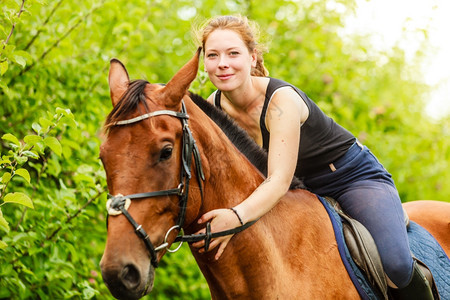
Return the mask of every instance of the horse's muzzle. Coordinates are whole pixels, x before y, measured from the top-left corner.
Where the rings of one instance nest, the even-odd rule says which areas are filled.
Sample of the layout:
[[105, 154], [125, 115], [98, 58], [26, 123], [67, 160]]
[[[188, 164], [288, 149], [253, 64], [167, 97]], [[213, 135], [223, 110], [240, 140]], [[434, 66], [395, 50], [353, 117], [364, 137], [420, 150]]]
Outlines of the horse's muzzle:
[[132, 263], [122, 264], [116, 264], [114, 265], [106, 263], [103, 258], [100, 264], [103, 280], [113, 296], [118, 299], [139, 299], [151, 291], [153, 287], [154, 277], [154, 270], [153, 266], [149, 265], [149, 272], [142, 272], [139, 267]]

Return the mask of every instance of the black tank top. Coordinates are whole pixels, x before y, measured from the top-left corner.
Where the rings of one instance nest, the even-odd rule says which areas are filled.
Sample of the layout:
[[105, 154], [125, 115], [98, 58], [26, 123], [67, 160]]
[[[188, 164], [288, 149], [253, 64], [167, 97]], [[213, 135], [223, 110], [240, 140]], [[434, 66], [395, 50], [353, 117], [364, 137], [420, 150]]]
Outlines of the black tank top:
[[[304, 124], [302, 124], [300, 131], [301, 136], [300, 140], [299, 151], [295, 175], [300, 178], [311, 177], [317, 172], [327, 168], [330, 163], [334, 162], [343, 155], [352, 146], [356, 139], [351, 133], [322, 112], [318, 106], [302, 91], [296, 87], [288, 83], [271, 77], [265, 95], [265, 100], [260, 119], [260, 125], [263, 141], [263, 148], [268, 150], [269, 144], [270, 134], [265, 125], [265, 119], [269, 103], [275, 91], [280, 88], [285, 86], [292, 87], [305, 102], [309, 110], [309, 115]], [[217, 108], [222, 109], [220, 102], [221, 92], [218, 90], [215, 95], [214, 103]]]

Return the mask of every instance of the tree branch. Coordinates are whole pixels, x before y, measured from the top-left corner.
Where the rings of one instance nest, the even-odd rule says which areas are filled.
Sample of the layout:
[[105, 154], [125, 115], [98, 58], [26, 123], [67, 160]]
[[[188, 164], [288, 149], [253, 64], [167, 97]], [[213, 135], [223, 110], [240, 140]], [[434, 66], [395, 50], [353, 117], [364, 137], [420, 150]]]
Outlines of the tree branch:
[[29, 43], [25, 46], [24, 51], [28, 50], [28, 49], [34, 42], [41, 33], [42, 32], [42, 28], [48, 23], [50, 19], [54, 14], [58, 8], [62, 3], [65, 0], [60, 0], [53, 8], [52, 10], [37, 32], [32, 38]]
[[[1, 50], [0, 55], [2, 54], [12, 35], [14, 31], [16, 24], [17, 23], [13, 22], [12, 27], [8, 36], [6, 40], [3, 44], [2, 51]], [[19, 18], [22, 13], [24, 9], [25, 0], [22, 0], [22, 3], [18, 13], [17, 18]]]
[[29, 71], [31, 69], [39, 62], [45, 58], [51, 51], [57, 47], [62, 40], [63, 40], [75, 29], [84, 21], [96, 10], [102, 5], [103, 5], [104, 1], [102, 1], [99, 5], [90, 10], [85, 16], [81, 18], [73, 25], [59, 38], [46, 50], [44, 51], [38, 59], [31, 64], [29, 65], [18, 74], [11, 79], [7, 86], [12, 86], [15, 81], [16, 78], [21, 76], [25, 73]]
[[[79, 215], [84, 209], [94, 201], [100, 197], [105, 191], [104, 189], [100, 190], [99, 190], [97, 194], [81, 207], [80, 207], [76, 213], [72, 215], [67, 217], [66, 223], [68, 223], [73, 219]], [[30, 255], [28, 251], [24, 251], [26, 252], [21, 253], [20, 257], [19, 256], [13, 259], [10, 263], [14, 265], [20, 258], [28, 256]], [[58, 232], [62, 229], [62, 226], [61, 226], [55, 230], [51, 235], [46, 237], [45, 240], [50, 240], [55, 237]], [[41, 245], [43, 248], [44, 244], [44, 241], [42, 241]]]
[[[71, 222], [71, 220], [75, 218], [89, 205], [94, 201], [100, 197], [105, 191], [106, 190], [102, 189], [98, 191], [98, 192], [94, 197], [89, 200], [72, 215], [70, 215], [67, 217], [66, 224]], [[58, 227], [50, 236], [46, 237], [46, 240], [51, 240], [63, 227], [62, 225]]]
[[[48, 163], [47, 157], [43, 156], [42, 157], [43, 162], [40, 170], [37, 175], [36, 184], [32, 186], [33, 190], [33, 194], [31, 195], [31, 199], [33, 199], [35, 195], [37, 188], [35, 187], [39, 184], [41, 176]], [[18, 231], [19, 228], [24, 219], [26, 214], [28, 210], [28, 207], [25, 207], [25, 208], [22, 212], [21, 218], [19, 220], [14, 229], [14, 231]]]

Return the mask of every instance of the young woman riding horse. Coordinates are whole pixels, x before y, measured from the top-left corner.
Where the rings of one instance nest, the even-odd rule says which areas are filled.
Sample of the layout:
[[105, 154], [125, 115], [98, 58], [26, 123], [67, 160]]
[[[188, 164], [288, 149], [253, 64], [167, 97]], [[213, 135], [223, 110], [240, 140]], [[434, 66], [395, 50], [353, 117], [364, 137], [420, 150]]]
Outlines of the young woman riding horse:
[[[201, 224], [210, 221], [213, 232], [233, 228], [247, 222], [257, 220], [273, 208], [287, 191], [294, 175], [303, 179], [308, 188], [316, 194], [333, 197], [349, 215], [365, 225], [374, 238], [380, 254], [389, 284], [395, 294], [413, 294], [419, 299], [433, 299], [432, 290], [413, 285], [421, 275], [417, 270], [409, 248], [401, 202], [392, 177], [378, 161], [368, 148], [359, 143], [353, 135], [324, 114], [312, 100], [296, 87], [284, 81], [269, 77], [263, 63], [261, 47], [257, 40], [256, 24], [249, 22], [244, 16], [222, 16], [211, 19], [201, 32], [205, 68], [211, 81], [218, 89], [207, 100], [225, 111], [241, 125], [259, 145], [268, 151], [268, 177], [252, 194], [231, 209], [220, 209], [207, 212], [200, 219]], [[219, 260], [232, 235], [211, 240], [210, 249], [218, 248], [215, 258]], [[202, 253], [203, 242], [194, 244]]]
[[[182, 228], [189, 238], [205, 225], [197, 223], [201, 216], [216, 209], [234, 207], [251, 194], [265, 180], [263, 163], [268, 161], [266, 155], [254, 149], [255, 143], [242, 142], [248, 135], [236, 136], [237, 128], [226, 121], [221, 129], [191, 99], [187, 93], [190, 84], [196, 77], [199, 59], [199, 52], [164, 86], [140, 80], [130, 82], [126, 68], [118, 61], [112, 59], [109, 78], [113, 108], [106, 121], [107, 136], [100, 149], [100, 156], [104, 165], [110, 196], [108, 203], [108, 235], [105, 250], [100, 264], [104, 281], [113, 295], [120, 299], [138, 299], [152, 290], [156, 267]], [[340, 256], [330, 219], [317, 196], [303, 189], [294, 189], [287, 192], [273, 209], [247, 229], [233, 236], [218, 261], [213, 251], [200, 253], [191, 246], [192, 253], [208, 283], [212, 299], [360, 299], [360, 295], [350, 277]], [[425, 201], [409, 203], [412, 220], [416, 220], [438, 239], [446, 253], [450, 256], [450, 203]], [[206, 101], [198, 99], [196, 103], [206, 105]], [[423, 220], [423, 212], [431, 212]]]
[[[152, 290], [156, 264], [167, 250], [162, 246], [166, 242], [170, 245], [175, 239], [179, 217], [183, 210], [179, 198], [189, 192], [183, 227], [186, 234], [192, 234], [205, 227], [197, 221], [206, 212], [225, 207], [233, 207], [250, 194], [264, 181], [264, 176], [231, 142], [224, 133], [186, 94], [189, 85], [195, 79], [198, 67], [197, 55], [164, 86], [140, 81], [129, 83], [128, 73], [120, 62], [112, 60], [109, 79], [114, 109], [107, 118], [107, 136], [100, 149], [100, 156], [105, 168], [109, 193], [114, 195], [113, 199], [132, 198], [131, 205], [125, 200], [116, 213], [115, 205], [109, 203], [108, 236], [104, 254], [101, 261], [102, 276], [112, 294], [118, 299], [138, 299]], [[360, 298], [341, 260], [331, 224], [326, 212], [315, 195], [301, 188], [287, 193], [279, 203], [267, 216], [233, 238], [219, 260], [215, 259], [213, 252], [202, 253], [192, 252], [209, 285], [212, 299], [323, 299], [330, 297], [337, 299], [356, 299]], [[189, 155], [183, 154], [186, 148], [184, 135], [187, 130], [192, 134], [196, 142], [205, 180], [201, 189], [199, 184], [202, 180], [197, 171], [200, 167], [192, 161], [192, 166], [184, 162]], [[180, 174], [191, 173], [190, 185], [180, 184]], [[151, 197], [147, 194], [178, 189], [178, 193]], [[187, 126], [181, 121], [188, 117], [189, 122]]]
[[[109, 79], [113, 109], [106, 121], [107, 136], [100, 149], [100, 156], [104, 165], [110, 196], [108, 203], [108, 237], [101, 265], [103, 279], [114, 296], [120, 299], [137, 299], [151, 291], [157, 265], [182, 228], [189, 237], [198, 232], [205, 232], [203, 222], [212, 216], [214, 232], [238, 226], [252, 219], [238, 204], [253, 196], [260, 185], [271, 185], [262, 174], [267, 171], [254, 167], [255, 160], [268, 161], [266, 156], [249, 161], [248, 144], [241, 146], [232, 143], [228, 137], [233, 135], [220, 128], [188, 97], [188, 88], [197, 75], [200, 51], [164, 86], [140, 80], [131, 82], [124, 66], [117, 60], [111, 60]], [[212, 299], [360, 299], [360, 295], [348, 274], [340, 255], [329, 217], [316, 195], [303, 189], [294, 189], [285, 193], [274, 207], [250, 227], [229, 239], [212, 240], [211, 245], [216, 247], [226, 240], [227, 248], [218, 255], [213, 251], [201, 253], [191, 246], [192, 252], [209, 285]], [[450, 254], [450, 204], [429, 202], [411, 203], [406, 208], [411, 211], [412, 220], [416, 220], [437, 238], [448, 255]], [[287, 89], [279, 90], [275, 95], [286, 96], [288, 104], [300, 99], [308, 109], [308, 117], [301, 126], [301, 134], [314, 114], [321, 113], [307, 97], [290, 85]], [[368, 150], [352, 147], [343, 157], [357, 149], [356, 162], [365, 165], [357, 158], [367, 156]], [[282, 120], [271, 121], [266, 118], [265, 125], [272, 135], [280, 130], [274, 130], [273, 126]], [[254, 63], [253, 54], [246, 49], [246, 68]], [[273, 97], [268, 111], [273, 110], [276, 102], [285, 110], [281, 99]], [[220, 99], [225, 110], [232, 107], [226, 94]], [[347, 166], [339, 159], [332, 164], [338, 172]], [[367, 169], [368, 174], [380, 165], [374, 161]], [[370, 206], [372, 198], [367, 196], [360, 201]], [[269, 163], [269, 176], [276, 167]], [[222, 80], [235, 76], [230, 72]], [[424, 211], [432, 212], [423, 219]], [[239, 54], [232, 50], [231, 57]], [[335, 172], [327, 171], [326, 177]], [[258, 81], [265, 78], [249, 78]], [[262, 212], [256, 207], [256, 215]], [[218, 222], [222, 218], [229, 221]], [[202, 246], [202, 241], [194, 246]]]

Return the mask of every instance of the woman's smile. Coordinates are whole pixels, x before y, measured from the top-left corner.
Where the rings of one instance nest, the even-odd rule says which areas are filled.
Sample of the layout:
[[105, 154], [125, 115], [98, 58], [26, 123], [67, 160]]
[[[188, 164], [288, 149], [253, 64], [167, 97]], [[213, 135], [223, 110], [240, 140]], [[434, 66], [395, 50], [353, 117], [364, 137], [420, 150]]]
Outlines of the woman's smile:
[[222, 74], [220, 75], [216, 75], [218, 78], [224, 81], [229, 79], [234, 75], [232, 74]]

